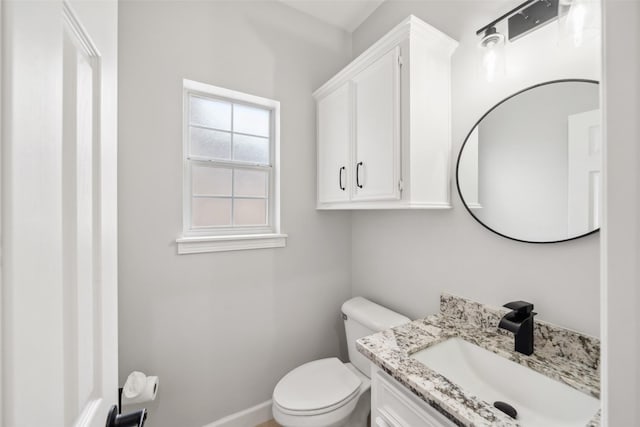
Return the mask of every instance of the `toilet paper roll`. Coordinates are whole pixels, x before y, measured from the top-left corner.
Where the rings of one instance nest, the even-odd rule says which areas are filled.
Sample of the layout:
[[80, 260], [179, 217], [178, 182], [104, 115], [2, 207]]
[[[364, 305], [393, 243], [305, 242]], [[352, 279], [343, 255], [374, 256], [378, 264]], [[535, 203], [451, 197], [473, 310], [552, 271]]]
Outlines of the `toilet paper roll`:
[[122, 397], [122, 404], [125, 405], [141, 403], [151, 401], [155, 399], [157, 395], [159, 384], [159, 378], [156, 376], [149, 376], [142, 378], [141, 373], [137, 372], [133, 372], [128, 378], [124, 388], [127, 392], [123, 392]]

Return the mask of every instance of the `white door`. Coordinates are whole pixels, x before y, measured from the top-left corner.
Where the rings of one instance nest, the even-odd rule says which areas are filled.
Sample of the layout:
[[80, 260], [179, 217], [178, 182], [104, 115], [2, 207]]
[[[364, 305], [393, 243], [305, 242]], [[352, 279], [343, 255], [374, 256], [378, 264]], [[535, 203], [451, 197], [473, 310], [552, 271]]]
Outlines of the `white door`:
[[349, 83], [345, 83], [333, 92], [318, 102], [318, 182], [318, 199], [319, 203], [341, 202], [349, 200], [350, 190], [349, 192], [351, 166], [348, 159], [349, 155], [351, 135], [350, 105], [351, 101], [350, 87]]
[[7, 1], [2, 3], [3, 52], [2, 63], [2, 256], [2, 321], [2, 427], [104, 426], [108, 410], [117, 400], [117, 187], [116, 173], [117, 141], [117, 1], [64, 1]]
[[397, 47], [383, 56], [353, 78], [355, 94], [355, 144], [354, 167], [352, 186], [355, 200], [397, 200], [400, 196], [399, 182], [400, 172], [400, 67], [399, 60], [400, 48]]
[[568, 116], [568, 236], [580, 235], [600, 227], [601, 183], [602, 155], [602, 146], [600, 126], [600, 110], [595, 110]]

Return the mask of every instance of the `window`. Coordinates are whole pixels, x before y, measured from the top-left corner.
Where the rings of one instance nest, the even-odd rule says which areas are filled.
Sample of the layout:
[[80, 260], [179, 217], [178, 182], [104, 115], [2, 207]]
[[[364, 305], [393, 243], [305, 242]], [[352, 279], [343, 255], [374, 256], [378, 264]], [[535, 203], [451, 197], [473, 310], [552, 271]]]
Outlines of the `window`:
[[191, 253], [260, 248], [284, 246], [286, 236], [279, 232], [279, 102], [184, 79], [183, 159], [184, 167], [183, 236], [177, 240], [179, 253]]

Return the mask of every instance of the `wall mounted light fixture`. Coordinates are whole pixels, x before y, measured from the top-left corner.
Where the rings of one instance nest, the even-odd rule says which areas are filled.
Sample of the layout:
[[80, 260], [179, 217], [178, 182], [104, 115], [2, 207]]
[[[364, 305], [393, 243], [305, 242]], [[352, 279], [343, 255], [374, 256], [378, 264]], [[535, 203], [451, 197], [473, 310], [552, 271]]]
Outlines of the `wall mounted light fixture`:
[[506, 19], [508, 23], [508, 40], [512, 41], [527, 34], [545, 24], [550, 22], [558, 16], [558, 5], [559, 1], [571, 2], [574, 1], [593, 1], [591, 0], [528, 0], [502, 15], [475, 32], [479, 36]]
[[[558, 16], [558, 2], [571, 0], [528, 0], [504, 14], [483, 27], [476, 31], [476, 35], [482, 36], [479, 46], [481, 50], [481, 66], [486, 79], [491, 83], [504, 69], [504, 54], [505, 36], [497, 31], [496, 26], [503, 21], [507, 20], [508, 40], [513, 41], [533, 31], [543, 25], [550, 22]], [[590, 1], [588, 0], [572, 0], [576, 1]]]
[[559, 38], [560, 43], [568, 39], [575, 47], [581, 46], [585, 38], [600, 35], [600, 0], [527, 0], [476, 31], [476, 35], [482, 37], [479, 45], [481, 52], [481, 66], [486, 79], [490, 82], [503, 72], [505, 67], [504, 46], [506, 42], [505, 36], [497, 31], [496, 26], [503, 21], [507, 20], [507, 40], [511, 42], [558, 18]]

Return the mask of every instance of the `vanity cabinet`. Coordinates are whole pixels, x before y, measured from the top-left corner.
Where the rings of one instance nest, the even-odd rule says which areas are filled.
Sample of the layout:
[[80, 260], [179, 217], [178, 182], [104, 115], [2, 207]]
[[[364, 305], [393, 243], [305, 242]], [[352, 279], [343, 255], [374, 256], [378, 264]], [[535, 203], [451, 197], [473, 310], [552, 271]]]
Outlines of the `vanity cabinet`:
[[417, 18], [410, 16], [367, 50], [314, 93], [317, 106], [317, 205], [318, 209], [373, 209], [450, 208], [450, 170], [451, 154], [450, 111], [450, 58], [457, 45], [456, 41]]
[[371, 424], [374, 427], [455, 427], [454, 423], [439, 412], [413, 394], [409, 390], [372, 363], [372, 383]]

